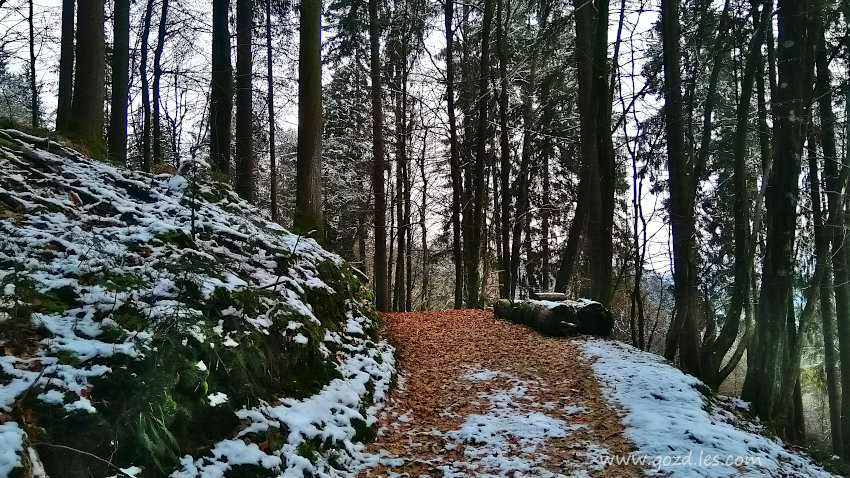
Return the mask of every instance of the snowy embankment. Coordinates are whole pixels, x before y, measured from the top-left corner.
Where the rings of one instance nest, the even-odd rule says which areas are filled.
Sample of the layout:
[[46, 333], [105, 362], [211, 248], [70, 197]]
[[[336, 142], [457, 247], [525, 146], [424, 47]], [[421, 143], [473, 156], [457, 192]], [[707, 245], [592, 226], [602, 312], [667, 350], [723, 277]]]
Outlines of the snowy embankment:
[[371, 294], [354, 269], [310, 239], [293, 235], [204, 173], [200, 164], [185, 164], [180, 175], [150, 175], [91, 160], [55, 142], [11, 130], [0, 130], [0, 478], [11, 476], [157, 476], [192, 477], [328, 475], [343, 470], [373, 433], [376, 408], [382, 404], [396, 372], [393, 348], [377, 337], [378, 317], [370, 306]]
[[630, 457], [613, 457], [637, 460], [656, 475], [682, 478], [698, 476], [711, 477], [833, 477], [803, 455], [784, 446], [782, 442], [766, 436], [762, 427], [745, 418], [747, 403], [740, 400], [717, 396], [709, 397], [700, 391], [708, 389], [702, 382], [670, 365], [658, 356], [618, 342], [589, 339], [581, 343], [584, 354], [589, 358], [603, 394], [611, 403], [622, 410], [626, 437], [638, 448]]

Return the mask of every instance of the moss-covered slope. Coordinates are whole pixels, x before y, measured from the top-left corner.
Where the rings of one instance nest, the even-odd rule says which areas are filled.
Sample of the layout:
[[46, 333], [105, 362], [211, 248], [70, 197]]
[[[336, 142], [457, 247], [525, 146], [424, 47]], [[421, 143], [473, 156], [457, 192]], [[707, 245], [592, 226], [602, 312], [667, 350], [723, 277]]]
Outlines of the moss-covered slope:
[[369, 437], [375, 404], [381, 402], [394, 374], [392, 349], [376, 337], [377, 317], [370, 305], [370, 293], [352, 268], [311, 240], [291, 234], [236, 197], [228, 187], [205, 178], [202, 165], [186, 164], [178, 176], [143, 174], [92, 161], [53, 142], [10, 130], [0, 130], [0, 449], [0, 476], [175, 476], [180, 477], [322, 475], [352, 467], [358, 441]]

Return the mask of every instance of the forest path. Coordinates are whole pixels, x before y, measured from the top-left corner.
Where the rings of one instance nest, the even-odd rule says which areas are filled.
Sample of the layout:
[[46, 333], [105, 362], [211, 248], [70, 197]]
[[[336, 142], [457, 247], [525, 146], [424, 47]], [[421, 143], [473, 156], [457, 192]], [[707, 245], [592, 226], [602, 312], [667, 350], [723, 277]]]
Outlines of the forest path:
[[366, 451], [382, 458], [379, 466], [363, 472], [361, 476], [573, 476], [577, 477], [600, 476], [634, 477], [643, 476], [642, 470], [633, 466], [605, 465], [604, 456], [627, 455], [633, 448], [623, 437], [623, 424], [601, 395], [591, 369], [571, 339], [543, 337], [530, 329], [495, 318], [491, 312], [476, 310], [383, 314], [387, 334], [399, 351], [401, 378], [400, 385], [379, 417], [377, 438]]

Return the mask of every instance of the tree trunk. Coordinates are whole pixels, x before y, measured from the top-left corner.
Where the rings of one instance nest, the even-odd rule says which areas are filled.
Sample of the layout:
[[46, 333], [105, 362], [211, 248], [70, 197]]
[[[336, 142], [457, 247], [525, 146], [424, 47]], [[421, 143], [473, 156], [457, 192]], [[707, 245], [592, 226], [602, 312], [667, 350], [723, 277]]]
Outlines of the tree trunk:
[[479, 308], [483, 306], [479, 293], [480, 281], [479, 265], [484, 221], [485, 195], [486, 183], [485, 167], [487, 160], [486, 154], [487, 118], [489, 107], [489, 90], [487, 85], [489, 76], [489, 54], [490, 32], [494, 7], [494, 0], [485, 0], [484, 7], [481, 37], [481, 52], [477, 96], [478, 116], [474, 178], [473, 214], [471, 232], [471, 239], [469, 243], [469, 268], [467, 272], [468, 282], [467, 286], [468, 304], [469, 308]]
[[148, 0], [144, 16], [141, 45], [139, 72], [142, 88], [142, 105], [143, 109], [142, 132], [142, 170], [146, 172], [151, 172], [151, 116], [150, 93], [149, 80], [147, 71], [148, 49], [148, 45], [154, 1]]
[[112, 65], [112, 89], [109, 126], [108, 133], [108, 147], [110, 160], [120, 164], [127, 164], [127, 122], [129, 83], [129, 39], [130, 17], [130, 0], [115, 0], [113, 19], [113, 36], [114, 34]]
[[[834, 233], [832, 238], [833, 258], [833, 266], [835, 270], [837, 326], [840, 363], [842, 395], [841, 399], [842, 457], [846, 460], [850, 460], [850, 283], [850, 250], [845, 242], [848, 238], [846, 231], [850, 219], [846, 213], [841, 214], [840, 227], [833, 228]], [[847, 133], [848, 143], [845, 150], [844, 164], [850, 162], [850, 122], [847, 123]], [[846, 88], [845, 92], [846, 98], [846, 111], [850, 111], [850, 88]], [[842, 191], [843, 184], [840, 178], [836, 189], [829, 188], [832, 191]], [[842, 213], [839, 209], [843, 207], [840, 200], [835, 214]], [[839, 194], [842, 199], [846, 200], [843, 195]]]
[[[236, 0], [236, 24], [237, 50], [236, 73], [236, 173], [235, 190], [240, 197], [252, 203], [255, 201], [252, 118], [253, 120], [252, 75], [252, 0]], [[299, 126], [301, 122], [301, 109], [299, 105]], [[300, 35], [304, 36], [304, 24]], [[299, 81], [299, 98], [301, 91], [301, 86]], [[304, 10], [310, 9], [302, 7], [302, 16]], [[299, 151], [301, 142], [299, 134]], [[299, 61], [299, 75], [301, 67]], [[299, 154], [299, 164], [301, 155]]]
[[[750, 215], [751, 199], [750, 190], [747, 184], [747, 143], [750, 127], [750, 108], [766, 27], [771, 26], [772, 1], [765, 2], [760, 19], [754, 5], [752, 18], [756, 19], [755, 30], [747, 51], [739, 99], [737, 103], [735, 132], [733, 139], [733, 186], [734, 250], [735, 259], [733, 288], [728, 316], [717, 337], [713, 337], [705, 348], [703, 357], [702, 378], [712, 389], [717, 389], [725, 377], [720, 374], [725, 358], [738, 336], [744, 306], [751, 300], [750, 291], [752, 268], [752, 260], [750, 254]], [[707, 159], [710, 139], [710, 133], [706, 134], [706, 130], [711, 131], [710, 111], [706, 113], [706, 121], [700, 153], [701, 158]], [[713, 86], [717, 83], [716, 73], [720, 68], [716, 63], [712, 72]], [[724, 24], [727, 17], [726, 3], [723, 20]]]
[[231, 128], [233, 101], [233, 74], [231, 60], [231, 48], [229, 28], [229, 6], [230, 0], [213, 0], [212, 63], [211, 95], [210, 104], [210, 156], [212, 168], [216, 171], [226, 176], [230, 175]]
[[543, 190], [542, 207], [540, 212], [541, 218], [541, 272], [542, 278], [541, 289], [548, 291], [550, 288], [550, 274], [549, 259], [550, 253], [549, 242], [550, 226], [549, 221], [551, 204], [550, 199], [551, 189], [549, 177], [549, 160], [550, 152], [549, 139], [546, 138], [541, 153]]
[[531, 139], [534, 112], [533, 108], [534, 94], [536, 86], [537, 62], [538, 61], [537, 48], [532, 48], [530, 64], [530, 75], [523, 93], [523, 132], [522, 149], [517, 188], [517, 205], [511, 241], [510, 274], [510, 289], [509, 298], [515, 297], [519, 275], [520, 253], [520, 247], [523, 241], [522, 234], [524, 227], [529, 221], [529, 182], [531, 155]]
[[76, 67], [74, 77], [74, 92], [71, 110], [72, 124], [69, 125], [71, 132], [76, 138], [85, 142], [95, 154], [102, 155], [104, 146], [104, 117], [105, 75], [104, 0], [80, 0], [77, 12], [76, 51]]
[[420, 212], [421, 216], [421, 221], [420, 225], [421, 229], [422, 259], [422, 301], [421, 310], [429, 310], [430, 306], [430, 288], [429, 265], [429, 250], [427, 236], [427, 225], [426, 221], [427, 217], [428, 179], [426, 173], [426, 158], [427, 148], [428, 128], [424, 130], [422, 149], [419, 164], [420, 172], [422, 180], [422, 187], [421, 208]]
[[154, 53], [154, 65], [152, 95], [153, 118], [152, 132], [153, 130], [153, 163], [158, 164], [163, 162], [162, 151], [162, 142], [160, 105], [160, 85], [162, 73], [161, 60], [163, 50], [166, 37], [166, 31], [169, 0], [162, 0], [162, 8], [158, 28], [157, 43]]
[[321, 28], [322, 0], [303, 0], [300, 9], [299, 88], [298, 132], [296, 192], [296, 203], [293, 221], [294, 228], [303, 234], [313, 230], [312, 235], [321, 238], [323, 226], [322, 207], [323, 203], [321, 181], [322, 121], [321, 46]]
[[375, 217], [374, 222], [375, 247], [374, 254], [373, 277], [376, 307], [379, 311], [389, 311], [387, 280], [386, 205], [384, 174], [384, 150], [380, 47], [380, 26], [378, 20], [378, 0], [368, 0], [369, 20], [371, 85], [373, 158], [372, 180], [374, 192]]
[[494, 305], [495, 316], [528, 326], [548, 336], [564, 336], [576, 334], [584, 334], [600, 336], [607, 336], [612, 332], [614, 324], [613, 317], [609, 310], [597, 302], [585, 300], [542, 301], [538, 300], [511, 301], [506, 299], [500, 299]]
[[[823, 284], [830, 283], [835, 292], [835, 308], [833, 309], [830, 300], [832, 289], [823, 294], [823, 298], [821, 313], [825, 347], [825, 365], [827, 377], [827, 389], [830, 406], [830, 418], [832, 446], [835, 453], [846, 458], [850, 453], [845, 452], [845, 439], [850, 436], [850, 371], [850, 357], [850, 340], [842, 337], [840, 333], [850, 333], [850, 270], [848, 261], [850, 255], [845, 244], [846, 234], [843, 226], [826, 231], [832, 244], [832, 257], [834, 276], [834, 281], [825, 280]], [[818, 100], [818, 110], [821, 126], [821, 141], [824, 159], [824, 176], [830, 214], [840, 214], [843, 197], [839, 192], [844, 187], [840, 180], [837, 164], [838, 158], [835, 124], [835, 117], [832, 107], [831, 73], [829, 69], [824, 30], [823, 25], [818, 25], [816, 36], [816, 64], [817, 76], [815, 96]], [[833, 320], [839, 323], [838, 334], [839, 355], [841, 359], [841, 382], [843, 393], [839, 404], [839, 392], [836, 369], [838, 362], [834, 347], [836, 340], [833, 330]]]
[[36, 78], [36, 65], [35, 44], [34, 21], [34, 9], [33, 0], [28, 0], [28, 18], [29, 44], [29, 75], [31, 94], [31, 124], [33, 128], [38, 128], [40, 121], [38, 90]]
[[[276, 134], [274, 104], [274, 88], [273, 65], [271, 23], [271, 6], [272, 0], [266, 0], [266, 39], [267, 61], [267, 76], [269, 132], [270, 182], [270, 201], [271, 217], [272, 221], [278, 221], [277, 184], [276, 143], [275, 132]], [[362, 254], [359, 260], [364, 260]]]
[[567, 243], [562, 253], [561, 263], [556, 281], [555, 290], [559, 292], [565, 291], [572, 277], [577, 256], [579, 252], [591, 205], [594, 201], [600, 204], [592, 191], [599, 191], [598, 176], [599, 159], [598, 161], [599, 144], [597, 137], [598, 130], [596, 125], [598, 112], [595, 87], [593, 62], [595, 57], [594, 50], [598, 45], [594, 41], [594, 34], [597, 23], [596, 11], [592, 0], [574, 0], [575, 11], [576, 53], [575, 58], [578, 81], [578, 103], [580, 130], [581, 171], [576, 208], [569, 232]]
[[665, 357], [672, 360], [678, 348], [680, 359], [680, 365], [685, 372], [695, 376], [700, 375], [699, 336], [697, 315], [698, 307], [696, 249], [695, 238], [694, 199], [692, 191], [692, 182], [697, 180], [693, 175], [693, 166], [687, 163], [684, 138], [684, 122], [681, 86], [681, 70], [679, 0], [661, 0], [661, 23], [663, 50], [665, 97], [666, 130], [670, 194], [670, 220], [673, 239], [674, 273], [675, 317], [670, 329], [665, 350]]
[[511, 168], [508, 123], [508, 100], [507, 59], [504, 28], [505, 22], [509, 23], [509, 19], [503, 19], [503, 13], [505, 0], [499, 0], [497, 12], [497, 49], [499, 61], [499, 73], [501, 90], [499, 99], [500, 159], [501, 206], [500, 217], [500, 256], [502, 260], [500, 266], [500, 294], [502, 298], [512, 298], [512, 290], [514, 290], [511, 260], [510, 234], [511, 226], [510, 219], [511, 203], [510, 184]]
[[596, 170], [598, 174], [598, 195], [594, 195], [594, 201], [598, 200], [598, 214], [588, 215], [588, 223], [590, 258], [591, 298], [599, 301], [607, 307], [610, 303], [613, 285], [612, 281], [613, 253], [613, 227], [615, 203], [616, 163], [611, 130], [612, 102], [612, 92], [608, 85], [609, 72], [608, 65], [608, 22], [609, 0], [596, 0], [595, 5], [596, 15], [592, 41], [593, 43], [591, 67], [593, 72], [593, 99], [597, 113], [595, 122], [598, 160]]
[[784, 414], [785, 410], [777, 410], [774, 405], [784, 369], [781, 363], [783, 352], [788, 345], [787, 330], [784, 326], [792, 285], [796, 228], [796, 206], [799, 194], [798, 181], [804, 136], [812, 89], [811, 73], [812, 67], [810, 20], [812, 6], [807, 2], [796, 0], [780, 0], [778, 6], [779, 44], [783, 46], [778, 50], [779, 82], [785, 86], [777, 91], [775, 103], [777, 114], [774, 126], [774, 158], [766, 196], [767, 216], [767, 237], [755, 338], [750, 351], [753, 355], [742, 392], [742, 398], [753, 403], [753, 411], [765, 421], [772, 421], [777, 414]]
[[463, 191], [460, 164], [456, 114], [455, 113], [453, 52], [454, 39], [453, 24], [454, 5], [452, 0], [445, 0], [445, 13], [446, 61], [447, 106], [450, 138], [450, 166], [452, 193], [451, 215], [452, 237], [452, 250], [455, 273], [454, 292], [454, 309], [460, 309], [463, 305], [463, 280], [464, 274], [460, 216]]
[[75, 25], [74, 21], [75, 7], [75, 0], [62, 0], [61, 30], [61, 43], [60, 54], [56, 130], [63, 133], [68, 132], [73, 92], [74, 48]]

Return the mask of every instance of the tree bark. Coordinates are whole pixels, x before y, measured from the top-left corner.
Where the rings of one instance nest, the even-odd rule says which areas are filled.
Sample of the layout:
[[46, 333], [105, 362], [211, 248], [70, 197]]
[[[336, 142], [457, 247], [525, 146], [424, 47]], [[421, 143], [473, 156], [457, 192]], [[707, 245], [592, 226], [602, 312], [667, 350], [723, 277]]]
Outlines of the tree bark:
[[127, 122], [129, 83], [129, 39], [130, 17], [130, 0], [115, 0], [113, 19], [113, 36], [114, 34], [112, 65], [112, 89], [109, 126], [108, 131], [108, 147], [110, 159], [120, 164], [127, 164]]
[[450, 168], [452, 192], [451, 216], [452, 234], [452, 252], [455, 272], [454, 293], [454, 309], [460, 309], [463, 305], [463, 280], [464, 276], [460, 213], [463, 194], [458, 142], [457, 125], [455, 110], [453, 49], [454, 41], [453, 21], [454, 5], [452, 0], [445, 0], [445, 11], [446, 65], [447, 108], [449, 125], [450, 145]]
[[[513, 234], [511, 239], [510, 276], [510, 289], [509, 298], [515, 297], [519, 277], [520, 247], [523, 241], [522, 234], [524, 227], [529, 221], [529, 182], [531, 155], [531, 139], [534, 112], [533, 108], [534, 94], [536, 86], [536, 80], [538, 56], [538, 48], [532, 47], [529, 77], [523, 93], [523, 131], [522, 150], [518, 175], [517, 193], [517, 205], [513, 228]], [[546, 25], [544, 20], [541, 24]]]
[[[725, 378], [720, 373], [725, 358], [738, 336], [744, 306], [751, 300], [750, 293], [752, 262], [750, 255], [750, 220], [749, 213], [751, 205], [750, 190], [747, 184], [747, 143], [750, 127], [750, 108], [766, 27], [771, 26], [772, 0], [764, 3], [760, 19], [754, 6], [752, 16], [756, 19], [755, 30], [747, 51], [739, 99], [737, 103], [735, 132], [733, 138], [733, 172], [734, 254], [735, 258], [733, 290], [730, 303], [729, 314], [717, 337], [711, 337], [703, 352], [702, 380], [713, 389], [717, 389]], [[709, 146], [711, 125], [710, 118], [711, 112], [707, 111], [700, 154], [701, 158], [707, 159]], [[721, 67], [715, 63], [712, 73], [712, 83], [715, 87], [709, 89], [712, 96], [717, 83], [716, 73]], [[727, 17], [728, 1], [723, 15], [724, 31]], [[720, 46], [716, 44], [716, 49], [721, 50]]]
[[500, 157], [501, 210], [500, 215], [500, 243], [501, 247], [500, 256], [502, 260], [500, 266], [500, 297], [505, 298], [512, 298], [512, 291], [514, 290], [511, 260], [510, 233], [511, 228], [510, 217], [511, 205], [510, 184], [511, 168], [508, 123], [508, 92], [509, 84], [507, 78], [507, 55], [505, 41], [505, 21], [509, 24], [509, 20], [503, 19], [504, 4], [508, 0], [499, 0], [497, 12], [497, 48], [499, 63], [499, 73], [501, 90], [499, 99]]
[[323, 201], [321, 183], [322, 121], [321, 48], [321, 26], [322, 4], [321, 0], [303, 0], [300, 9], [301, 20], [300, 29], [299, 70], [299, 116], [297, 158], [296, 197], [295, 214], [293, 220], [294, 229], [302, 233], [313, 231], [311, 235], [321, 238], [323, 227], [322, 205]]
[[665, 357], [672, 360], [678, 348], [681, 367], [685, 372], [695, 376], [700, 375], [699, 336], [697, 316], [698, 312], [697, 271], [696, 256], [693, 183], [697, 178], [693, 177], [693, 166], [687, 163], [684, 138], [684, 122], [681, 86], [681, 68], [679, 0], [661, 0], [661, 25], [663, 49], [666, 131], [670, 193], [670, 220], [673, 239], [674, 273], [675, 317], [668, 335], [665, 351]]
[[[240, 197], [252, 203], [255, 201], [255, 193], [254, 176], [255, 168], [253, 156], [253, 138], [252, 121], [253, 117], [252, 60], [252, 0], [236, 0], [236, 24], [237, 50], [236, 73], [236, 173], [235, 190]], [[299, 107], [299, 124], [301, 123], [300, 106]], [[304, 35], [303, 24], [301, 35]], [[301, 88], [299, 83], [299, 97]]]
[[[272, 0], [266, 0], [266, 39], [267, 61], [268, 116], [269, 120], [269, 147], [270, 169], [270, 201], [271, 217], [272, 221], [278, 221], [277, 184], [276, 141], [275, 135], [276, 131], [275, 123], [274, 94], [273, 59], [272, 50], [271, 19], [271, 6]], [[364, 260], [362, 254], [359, 260]]]
[[142, 97], [143, 117], [142, 122], [142, 170], [146, 172], [151, 172], [151, 113], [149, 80], [147, 71], [148, 49], [148, 42], [150, 31], [154, 1], [148, 0], [146, 7], [144, 18], [140, 49], [141, 49], [140, 56], [139, 73], [141, 81], [142, 89], [141, 93]]
[[536, 300], [512, 301], [505, 299], [500, 299], [494, 305], [495, 316], [528, 326], [548, 336], [564, 336], [576, 334], [584, 334], [600, 336], [607, 336], [612, 332], [614, 323], [612, 314], [609, 310], [597, 302], [582, 300], [544, 301]]
[[608, 83], [609, 74], [608, 61], [608, 32], [609, 0], [596, 0], [595, 5], [596, 15], [593, 30], [593, 58], [591, 64], [593, 75], [593, 99], [597, 111], [595, 125], [597, 129], [595, 136], [597, 143], [597, 152], [598, 196], [593, 196], [595, 203], [598, 199], [598, 213], [588, 216], [590, 239], [590, 258], [591, 298], [599, 301], [606, 307], [610, 304], [613, 285], [612, 277], [613, 265], [613, 227], [615, 203], [615, 187], [617, 170], [611, 130], [611, 120], [613, 103], [611, 90]]
[[153, 140], [153, 163], [158, 164], [163, 162], [162, 151], [162, 141], [160, 105], [160, 85], [162, 74], [161, 59], [166, 38], [167, 26], [167, 19], [169, 0], [162, 0], [161, 14], [158, 26], [157, 43], [154, 51], [153, 80], [152, 92], [153, 122], [152, 126]]
[[427, 217], [428, 179], [426, 172], [426, 158], [427, 148], [428, 128], [424, 130], [422, 149], [419, 163], [420, 173], [422, 180], [422, 193], [420, 209], [421, 221], [420, 225], [421, 231], [422, 263], [422, 301], [421, 310], [429, 310], [430, 306], [430, 287], [429, 264], [429, 250], [427, 237], [427, 225], [426, 221]]
[[231, 60], [231, 48], [229, 28], [229, 8], [230, 0], [213, 0], [212, 63], [211, 93], [210, 106], [210, 156], [212, 168], [216, 171], [226, 176], [230, 176], [231, 130], [233, 99], [233, 74]]
[[34, 21], [34, 9], [33, 0], [28, 0], [28, 16], [29, 48], [29, 78], [31, 94], [31, 124], [33, 128], [38, 128], [40, 123], [39, 101], [36, 77], [36, 63], [35, 44]]
[[750, 350], [753, 356], [742, 390], [742, 398], [753, 403], [753, 411], [764, 420], [772, 422], [776, 415], [785, 413], [774, 406], [784, 370], [781, 362], [783, 353], [789, 343], [784, 323], [791, 293], [794, 262], [794, 245], [796, 234], [796, 206], [799, 195], [798, 181], [804, 136], [812, 89], [812, 65], [810, 21], [812, 10], [811, 2], [796, 0], [780, 0], [778, 4], [779, 45], [778, 58], [779, 83], [785, 86], [777, 91], [775, 106], [777, 114], [774, 126], [774, 157], [766, 198], [767, 213], [766, 217], [767, 229], [766, 254], [763, 262], [762, 281], [754, 342]]
[[489, 76], [489, 54], [490, 32], [494, 7], [494, 0], [484, 0], [484, 7], [481, 37], [481, 52], [478, 82], [478, 95], [477, 99], [478, 117], [474, 177], [473, 218], [472, 217], [471, 237], [469, 243], [469, 263], [467, 291], [468, 298], [467, 305], [471, 308], [479, 308], [483, 306], [480, 296], [480, 276], [479, 269], [484, 221], [485, 196], [486, 182], [485, 166], [487, 161], [486, 148], [489, 102], [489, 90], [487, 85]]
[[[850, 280], [849, 255], [845, 245], [846, 235], [844, 226], [825, 231], [832, 245], [832, 258], [834, 281], [826, 280], [824, 284], [830, 283], [832, 289], [826, 289], [823, 299], [821, 311], [825, 348], [825, 365], [827, 377], [827, 390], [830, 407], [830, 418], [832, 446], [835, 453], [847, 457], [845, 453], [845, 439], [850, 436], [850, 374], [841, 373], [841, 389], [846, 392], [840, 396], [837, 380], [837, 365], [840, 356], [842, 372], [850, 370], [850, 339], [841, 337], [842, 330], [846, 333], [850, 333], [850, 287], [846, 282]], [[843, 188], [837, 166], [838, 159], [835, 125], [835, 117], [832, 107], [831, 73], [829, 69], [825, 38], [824, 25], [817, 25], [815, 59], [817, 75], [815, 96], [818, 100], [818, 110], [821, 126], [821, 141], [824, 159], [824, 176], [830, 214], [841, 214], [842, 195], [838, 192]], [[836, 357], [834, 346], [836, 339], [833, 329], [833, 321], [837, 321], [839, 325], [838, 333], [839, 357]], [[834, 310], [830, 301], [834, 289], [835, 305]]]
[[87, 143], [93, 153], [99, 155], [103, 153], [104, 146], [104, 114], [105, 78], [104, 0], [80, 0], [77, 12], [76, 51], [76, 67], [74, 77], [74, 92], [71, 110], [72, 123], [69, 129], [77, 138]]
[[380, 27], [378, 19], [378, 0], [368, 0], [369, 20], [371, 85], [373, 158], [372, 179], [374, 194], [375, 217], [374, 222], [375, 247], [374, 254], [373, 277], [376, 307], [379, 311], [389, 311], [387, 280], [386, 205], [384, 174], [383, 108], [382, 103], [380, 45]]
[[73, 93], [74, 47], [75, 25], [74, 21], [75, 9], [75, 0], [62, 0], [61, 37], [57, 112], [56, 127], [57, 132], [68, 133], [69, 122]]

